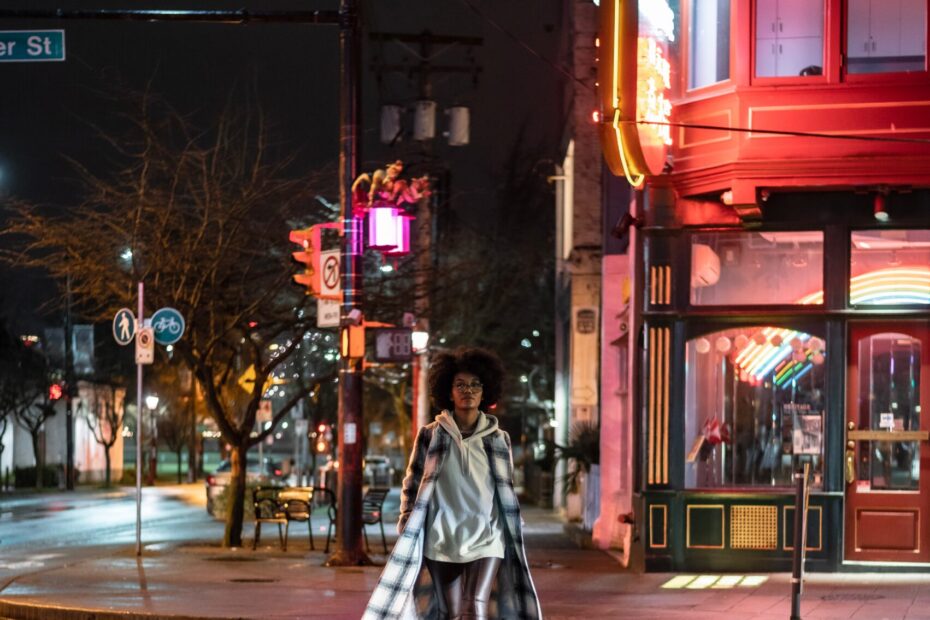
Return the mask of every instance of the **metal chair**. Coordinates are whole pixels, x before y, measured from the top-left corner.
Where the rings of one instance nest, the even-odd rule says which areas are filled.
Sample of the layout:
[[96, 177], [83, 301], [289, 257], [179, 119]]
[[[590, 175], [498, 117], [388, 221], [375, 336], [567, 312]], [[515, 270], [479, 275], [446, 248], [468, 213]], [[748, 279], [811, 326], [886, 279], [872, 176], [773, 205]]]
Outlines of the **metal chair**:
[[370, 546], [365, 526], [376, 524], [380, 525], [384, 553], [388, 554], [383, 522], [383, 504], [390, 490], [389, 488], [383, 487], [370, 487], [363, 496], [362, 505], [362, 529], [366, 544], [366, 548], [370, 553]]
[[262, 523], [274, 523], [278, 524], [279, 539], [282, 549], [286, 551], [286, 541], [281, 529], [281, 525], [287, 525], [287, 515], [282, 511], [278, 501], [279, 487], [255, 487], [252, 491], [255, 526], [252, 549], [255, 550], [260, 539]]
[[277, 500], [280, 510], [285, 517], [284, 541], [283, 548], [285, 552], [288, 538], [289, 522], [294, 521], [306, 521], [308, 529], [310, 549], [315, 550], [311, 524], [312, 502], [314, 491], [314, 487], [287, 487], [280, 490], [277, 496]]
[[326, 505], [329, 522], [327, 533], [326, 546], [324, 552], [328, 554], [331, 541], [335, 540], [335, 534], [337, 514], [336, 498], [335, 494], [331, 489], [323, 487], [315, 488], [314, 503], [318, 506]]

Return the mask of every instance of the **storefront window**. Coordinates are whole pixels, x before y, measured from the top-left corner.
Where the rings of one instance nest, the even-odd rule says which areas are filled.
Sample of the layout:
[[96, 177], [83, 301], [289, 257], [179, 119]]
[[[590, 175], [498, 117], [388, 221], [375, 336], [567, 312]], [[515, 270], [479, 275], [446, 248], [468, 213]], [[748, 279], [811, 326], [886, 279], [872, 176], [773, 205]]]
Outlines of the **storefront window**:
[[821, 484], [823, 459], [825, 341], [819, 337], [794, 329], [768, 326], [734, 328], [703, 335], [688, 341], [686, 351], [685, 446], [686, 450], [685, 481], [687, 488], [711, 488], [753, 486], [790, 486], [792, 474], [804, 461], [811, 462], [815, 486]]
[[757, 77], [806, 76], [823, 75], [824, 0], [756, 0], [756, 36], [755, 73]]
[[908, 305], [913, 304], [930, 305], [930, 230], [874, 230], [856, 231], [851, 234], [850, 263], [850, 304], [855, 305]]
[[823, 233], [819, 231], [797, 231], [793, 232], [739, 232], [701, 233], [692, 235], [691, 268], [691, 304], [696, 305], [728, 305], [823, 304]]
[[729, 61], [730, 51], [730, 0], [691, 0], [690, 5], [689, 88], [698, 88], [729, 79], [730, 73]]
[[926, 0], [848, 0], [847, 21], [847, 71], [852, 74], [866, 74], [925, 70], [926, 30]]

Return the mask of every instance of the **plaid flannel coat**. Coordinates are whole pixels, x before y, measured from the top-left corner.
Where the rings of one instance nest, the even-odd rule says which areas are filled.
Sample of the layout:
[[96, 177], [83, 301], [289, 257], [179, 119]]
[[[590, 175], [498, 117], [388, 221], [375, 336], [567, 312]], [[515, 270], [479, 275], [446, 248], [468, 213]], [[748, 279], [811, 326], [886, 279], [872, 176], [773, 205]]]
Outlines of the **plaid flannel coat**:
[[[433, 489], [453, 440], [435, 421], [419, 430], [403, 486], [398, 529], [402, 531], [385, 566], [363, 616], [364, 620], [387, 619], [439, 618], [438, 603], [423, 560], [426, 516]], [[505, 526], [505, 557], [500, 567], [489, 607], [489, 616], [509, 620], [533, 620], [543, 618], [530, 574], [523, 544], [522, 522], [518, 500], [513, 489], [513, 469], [510, 439], [506, 432], [499, 430], [482, 439], [495, 483], [495, 500]]]

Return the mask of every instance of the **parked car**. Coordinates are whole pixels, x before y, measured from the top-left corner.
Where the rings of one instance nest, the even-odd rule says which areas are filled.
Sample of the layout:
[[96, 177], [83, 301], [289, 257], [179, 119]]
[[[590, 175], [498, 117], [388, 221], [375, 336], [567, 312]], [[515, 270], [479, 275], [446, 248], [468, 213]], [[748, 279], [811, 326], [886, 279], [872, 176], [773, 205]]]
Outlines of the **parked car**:
[[[286, 485], [285, 478], [281, 463], [267, 457], [263, 459], [262, 467], [259, 467], [258, 457], [247, 459], [246, 478], [246, 484]], [[205, 482], [207, 512], [211, 515], [215, 515], [215, 506], [217, 498], [221, 495], [229, 484], [231, 476], [231, 464], [230, 460], [223, 460], [212, 474], [207, 475]]]
[[394, 479], [395, 469], [387, 456], [375, 455], [369, 455], [365, 457], [363, 471], [365, 483], [370, 486], [392, 486]]

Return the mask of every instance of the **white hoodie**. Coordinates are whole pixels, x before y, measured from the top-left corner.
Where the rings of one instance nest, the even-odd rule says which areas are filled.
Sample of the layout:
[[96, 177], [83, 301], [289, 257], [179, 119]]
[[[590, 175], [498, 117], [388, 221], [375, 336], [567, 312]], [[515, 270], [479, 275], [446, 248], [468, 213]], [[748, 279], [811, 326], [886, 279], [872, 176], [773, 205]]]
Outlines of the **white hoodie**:
[[503, 526], [494, 498], [494, 483], [482, 438], [498, 431], [497, 419], [480, 412], [473, 434], [464, 439], [450, 412], [444, 410], [436, 419], [440, 426], [452, 437], [453, 445], [447, 454], [431, 497], [426, 523], [426, 535], [424, 554], [430, 560], [463, 563], [486, 557], [504, 558], [504, 541]]

